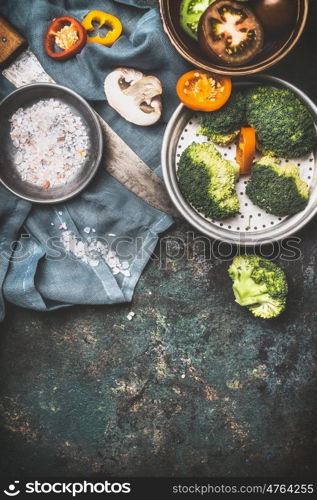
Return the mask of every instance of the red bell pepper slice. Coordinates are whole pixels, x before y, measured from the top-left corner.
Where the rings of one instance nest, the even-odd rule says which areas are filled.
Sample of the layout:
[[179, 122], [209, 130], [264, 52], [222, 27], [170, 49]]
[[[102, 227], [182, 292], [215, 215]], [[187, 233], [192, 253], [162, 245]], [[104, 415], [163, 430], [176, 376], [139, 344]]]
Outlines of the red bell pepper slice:
[[[87, 34], [81, 23], [74, 18], [69, 16], [65, 16], [54, 19], [49, 26], [46, 33], [44, 40], [44, 47], [47, 54], [51, 57], [57, 60], [63, 61], [70, 58], [74, 56], [82, 50], [87, 41]], [[78, 39], [69, 48], [60, 51], [56, 51], [56, 37], [58, 34], [65, 26], [70, 26], [77, 34]]]

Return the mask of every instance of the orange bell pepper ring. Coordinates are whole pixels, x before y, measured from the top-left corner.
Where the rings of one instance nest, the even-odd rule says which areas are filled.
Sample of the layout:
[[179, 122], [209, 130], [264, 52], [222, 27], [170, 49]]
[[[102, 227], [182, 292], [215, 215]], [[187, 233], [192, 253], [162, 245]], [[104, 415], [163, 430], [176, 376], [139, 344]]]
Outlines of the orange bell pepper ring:
[[240, 134], [237, 145], [236, 156], [236, 160], [240, 167], [240, 174], [249, 174], [254, 160], [256, 149], [256, 132], [254, 128], [250, 127], [245, 127], [241, 129]]
[[[115, 41], [119, 38], [122, 32], [122, 25], [119, 19], [112, 15], [98, 10], [93, 10], [86, 15], [82, 22], [82, 25], [87, 32], [88, 32], [87, 41], [101, 44], [107, 46], [112, 46]], [[104, 26], [111, 28], [103, 38], [99, 33], [94, 36], [89, 36], [89, 31], [102, 28]], [[93, 25], [94, 21], [100, 23], [97, 27]]]

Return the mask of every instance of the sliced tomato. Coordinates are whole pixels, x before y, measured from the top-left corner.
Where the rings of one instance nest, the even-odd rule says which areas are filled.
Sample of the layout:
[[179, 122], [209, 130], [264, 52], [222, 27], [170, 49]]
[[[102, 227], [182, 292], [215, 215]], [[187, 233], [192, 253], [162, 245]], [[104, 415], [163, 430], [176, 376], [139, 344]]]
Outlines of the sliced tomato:
[[240, 167], [240, 174], [248, 174], [250, 171], [254, 160], [256, 148], [256, 132], [254, 128], [250, 127], [241, 128], [240, 134], [238, 139], [236, 155], [236, 160]]
[[246, 7], [247, 3], [236, 2], [232, 0], [217, 0], [209, 6], [202, 16], [199, 23], [198, 34], [199, 40], [201, 47], [209, 58], [233, 66], [240, 66], [245, 64], [252, 60], [262, 49], [264, 42], [264, 32], [261, 24], [252, 11], [252, 2], [250, 2], [250, 8]]
[[178, 97], [184, 105], [193, 110], [206, 111], [213, 111], [222, 107], [228, 100], [231, 94], [232, 88], [231, 78], [199, 70], [193, 70], [181, 76], [177, 83], [176, 89]]

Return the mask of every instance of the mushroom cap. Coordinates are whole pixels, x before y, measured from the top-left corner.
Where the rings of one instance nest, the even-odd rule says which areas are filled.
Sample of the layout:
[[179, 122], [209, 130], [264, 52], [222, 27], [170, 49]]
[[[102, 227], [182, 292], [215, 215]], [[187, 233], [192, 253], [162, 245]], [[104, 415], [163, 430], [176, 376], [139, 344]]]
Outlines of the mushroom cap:
[[160, 119], [162, 112], [162, 102], [161, 95], [163, 91], [160, 80], [154, 76], [146, 76], [141, 72], [137, 70], [128, 68], [116, 68], [106, 77], [104, 87], [105, 92], [109, 105], [115, 109], [120, 115], [128, 121], [141, 126], [148, 126], [154, 124]]

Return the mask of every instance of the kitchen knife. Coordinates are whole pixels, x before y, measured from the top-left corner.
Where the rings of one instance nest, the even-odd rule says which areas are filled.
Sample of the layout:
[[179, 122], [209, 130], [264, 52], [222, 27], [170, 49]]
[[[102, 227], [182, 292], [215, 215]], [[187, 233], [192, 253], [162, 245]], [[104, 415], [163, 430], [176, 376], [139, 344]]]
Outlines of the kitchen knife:
[[[104, 168], [130, 191], [154, 207], [175, 216], [179, 215], [170, 200], [163, 182], [132, 150], [101, 117], [97, 114], [101, 124], [107, 149], [107, 156], [104, 160]], [[0, 65], [2, 69], [2, 74], [17, 88], [28, 84], [45, 82], [54, 83], [53, 79], [47, 74], [36, 57], [27, 46], [27, 41], [0, 15]]]

